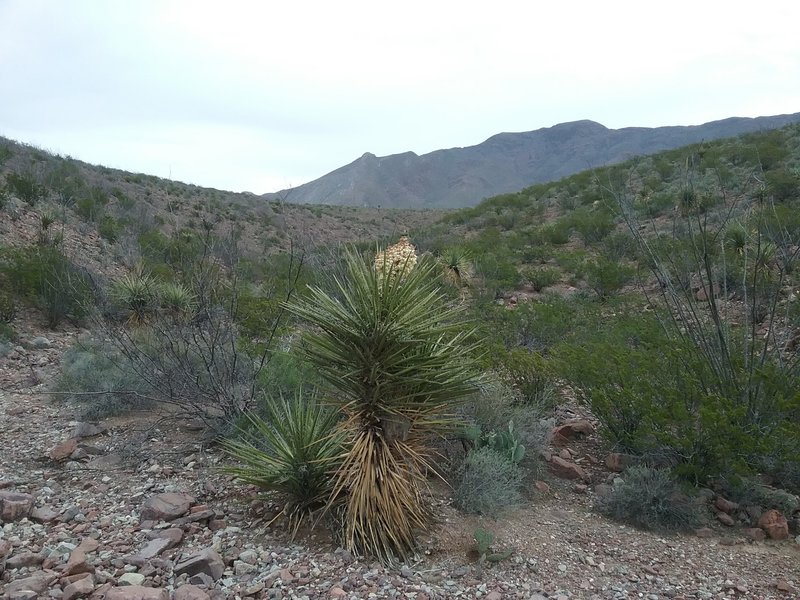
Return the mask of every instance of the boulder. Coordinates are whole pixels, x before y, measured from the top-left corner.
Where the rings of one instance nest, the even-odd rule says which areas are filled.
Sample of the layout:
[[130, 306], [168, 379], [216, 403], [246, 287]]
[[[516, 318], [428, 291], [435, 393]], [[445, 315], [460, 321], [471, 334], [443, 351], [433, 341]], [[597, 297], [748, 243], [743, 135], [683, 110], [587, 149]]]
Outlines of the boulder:
[[578, 465], [573, 462], [564, 459], [558, 456], [553, 456], [549, 464], [550, 471], [558, 477], [566, 479], [588, 481], [589, 479], [587, 472]]
[[32, 509], [34, 498], [30, 494], [18, 493], [4, 490], [0, 492], [0, 523], [17, 521], [22, 519], [28, 517]]
[[553, 429], [551, 439], [553, 444], [557, 446], [565, 446], [570, 440], [589, 435], [594, 432], [594, 427], [587, 419], [573, 419]]
[[736, 503], [728, 500], [721, 496], [717, 496], [715, 503], [715, 507], [720, 511], [727, 514], [731, 515], [739, 509], [739, 505]]
[[787, 520], [781, 512], [774, 509], [772, 509], [765, 512], [761, 517], [758, 524], [760, 528], [764, 530], [771, 539], [781, 540], [789, 538], [788, 524]]
[[171, 521], [180, 517], [189, 512], [191, 506], [195, 501], [193, 497], [186, 494], [171, 492], [157, 494], [147, 499], [143, 505], [141, 512], [141, 517], [142, 521]]
[[220, 555], [214, 550], [209, 547], [199, 552], [192, 554], [178, 562], [174, 567], [173, 572], [176, 577], [184, 573], [192, 576], [201, 573], [208, 575], [215, 581], [221, 577], [225, 569], [224, 563]]
[[91, 575], [90, 575], [69, 584], [64, 588], [63, 593], [62, 600], [75, 600], [87, 597], [94, 591], [94, 581]]
[[174, 600], [210, 600], [210, 595], [200, 588], [191, 584], [186, 584], [177, 588], [174, 593]]
[[70, 457], [77, 448], [78, 444], [78, 438], [73, 437], [59, 443], [50, 450], [49, 456], [52, 461], [63, 461]]
[[630, 454], [616, 453], [610, 453], [605, 460], [606, 467], [613, 472], [621, 472], [636, 463], [636, 457]]

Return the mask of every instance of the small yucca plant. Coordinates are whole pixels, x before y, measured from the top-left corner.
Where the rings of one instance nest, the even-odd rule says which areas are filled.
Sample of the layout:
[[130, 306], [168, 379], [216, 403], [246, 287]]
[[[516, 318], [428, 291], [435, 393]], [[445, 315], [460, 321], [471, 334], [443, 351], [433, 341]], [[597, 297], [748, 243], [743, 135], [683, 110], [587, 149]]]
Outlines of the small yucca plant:
[[139, 324], [147, 321], [147, 316], [155, 306], [158, 293], [158, 285], [154, 278], [140, 266], [117, 280], [112, 284], [111, 291], [112, 298], [129, 313], [129, 324]]
[[415, 551], [415, 531], [427, 527], [429, 515], [422, 494], [433, 453], [429, 443], [432, 436], [452, 424], [451, 407], [475, 389], [474, 348], [458, 321], [459, 309], [448, 306], [436, 282], [437, 265], [432, 261], [419, 263], [406, 252], [411, 243], [403, 243], [403, 256], [383, 252], [370, 262], [352, 253], [346, 254], [347, 276], [335, 280], [335, 293], [329, 294], [319, 288], [311, 288], [307, 296], [288, 305], [289, 310], [315, 327], [305, 338], [304, 352], [328, 387], [328, 400], [337, 406], [343, 416], [339, 429], [345, 437], [345, 455], [334, 477], [333, 497], [343, 510], [343, 544], [352, 551], [376, 556], [384, 560], [407, 557]]
[[196, 305], [196, 298], [192, 292], [182, 284], [173, 282], [163, 284], [159, 287], [158, 294], [161, 308], [173, 317], [181, 319], [190, 317], [193, 313]]
[[471, 255], [466, 249], [455, 247], [446, 249], [439, 257], [439, 261], [442, 267], [443, 276], [446, 282], [455, 287], [462, 287], [470, 285], [474, 277], [474, 266]]
[[287, 517], [294, 531], [317, 510], [326, 504], [331, 494], [331, 472], [336, 470], [342, 451], [342, 437], [335, 431], [338, 415], [322, 406], [314, 399], [304, 399], [297, 397], [293, 401], [275, 400], [266, 402], [263, 415], [246, 414], [238, 437], [221, 441], [224, 450], [239, 462], [239, 466], [225, 467], [225, 471], [248, 483], [283, 494], [287, 499], [282, 514]]

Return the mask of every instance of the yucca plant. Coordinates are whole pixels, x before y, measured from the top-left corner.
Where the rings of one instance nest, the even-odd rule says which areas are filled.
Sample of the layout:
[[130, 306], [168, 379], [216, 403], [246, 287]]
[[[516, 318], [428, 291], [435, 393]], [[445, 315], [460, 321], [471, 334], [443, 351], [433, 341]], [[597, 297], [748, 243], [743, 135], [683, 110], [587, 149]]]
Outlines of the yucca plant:
[[342, 510], [342, 543], [351, 551], [372, 555], [384, 560], [407, 557], [415, 551], [415, 531], [427, 527], [429, 514], [422, 494], [433, 454], [429, 441], [453, 423], [451, 407], [475, 389], [474, 346], [459, 319], [459, 310], [448, 305], [436, 282], [436, 262], [412, 260], [409, 253], [401, 265], [390, 260], [397, 254], [395, 246], [384, 251], [383, 260], [369, 261], [351, 252], [346, 252], [346, 276], [335, 279], [332, 294], [312, 286], [306, 296], [288, 305], [289, 310], [312, 325], [302, 349], [327, 386], [328, 400], [337, 406], [344, 418], [338, 427], [345, 437], [345, 454], [335, 475], [332, 500]]
[[145, 272], [143, 268], [138, 267], [131, 272], [121, 277], [112, 284], [111, 291], [112, 298], [118, 302], [129, 314], [129, 324], [139, 324], [145, 322], [148, 314], [155, 306], [158, 290], [157, 282], [151, 275]]
[[196, 304], [196, 297], [187, 287], [182, 284], [173, 282], [163, 283], [159, 288], [158, 293], [161, 308], [176, 319], [183, 319], [191, 316], [194, 311]]
[[316, 399], [296, 397], [292, 400], [270, 400], [265, 403], [263, 415], [246, 414], [237, 437], [223, 440], [222, 448], [241, 465], [223, 468], [227, 472], [248, 483], [283, 494], [287, 500], [282, 515], [288, 519], [293, 531], [325, 504], [331, 496], [332, 486], [331, 473], [335, 471], [342, 452], [342, 436], [335, 431], [338, 415], [320, 404]]
[[439, 257], [439, 261], [441, 265], [444, 280], [455, 287], [462, 287], [470, 285], [474, 277], [474, 266], [471, 254], [467, 250], [457, 247], [453, 247], [445, 249]]

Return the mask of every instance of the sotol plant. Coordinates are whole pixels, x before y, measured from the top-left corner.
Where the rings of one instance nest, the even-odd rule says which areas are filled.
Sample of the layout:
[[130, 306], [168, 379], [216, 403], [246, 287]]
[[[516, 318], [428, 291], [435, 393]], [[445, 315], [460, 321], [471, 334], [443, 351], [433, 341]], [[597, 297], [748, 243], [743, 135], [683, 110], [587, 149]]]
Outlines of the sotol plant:
[[475, 348], [460, 321], [460, 310], [448, 306], [436, 282], [437, 265], [433, 261], [417, 263], [413, 247], [406, 239], [370, 261], [349, 252], [346, 256], [346, 276], [334, 279], [334, 290], [331, 294], [313, 286], [306, 297], [290, 304], [288, 309], [313, 327], [305, 338], [304, 352], [327, 386], [327, 400], [337, 406], [342, 417], [339, 429], [345, 438], [346, 453], [334, 476], [333, 497], [342, 509], [343, 544], [352, 551], [376, 556], [384, 560], [408, 557], [416, 548], [415, 531], [428, 526], [428, 511], [422, 494], [433, 453], [429, 440], [452, 424], [451, 407], [474, 390], [477, 378], [473, 358]]

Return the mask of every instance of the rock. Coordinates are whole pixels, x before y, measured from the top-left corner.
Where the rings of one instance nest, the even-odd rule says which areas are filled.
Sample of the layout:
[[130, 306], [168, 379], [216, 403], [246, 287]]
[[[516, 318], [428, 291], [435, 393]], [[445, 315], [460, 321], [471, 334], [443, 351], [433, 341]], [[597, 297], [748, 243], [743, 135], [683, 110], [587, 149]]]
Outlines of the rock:
[[98, 423], [84, 422], [78, 422], [73, 429], [71, 438], [83, 438], [92, 437], [104, 433], [107, 429], [106, 427]]
[[50, 459], [54, 461], [62, 461], [70, 457], [77, 448], [78, 444], [78, 439], [73, 437], [63, 441], [57, 444], [50, 450], [49, 455]]
[[[172, 548], [175, 545], [171, 539], [165, 537], [163, 538], [157, 538], [149, 541], [134, 557], [140, 559], [142, 563], [159, 555], [168, 549]], [[138, 560], [137, 562], [132, 562], [132, 564], [138, 564]]]
[[735, 525], [735, 521], [732, 516], [724, 512], [717, 512], [716, 517], [719, 522], [726, 526], [731, 527]]
[[62, 575], [67, 576], [82, 573], [94, 573], [94, 568], [87, 562], [86, 554], [82, 548], [79, 547], [74, 549], [71, 553], [67, 563], [62, 572]]
[[588, 490], [588, 486], [585, 484], [575, 484], [573, 489], [575, 493], [580, 494], [586, 494]]
[[159, 588], [151, 588], [139, 586], [124, 586], [120, 587], [114, 587], [106, 591], [105, 600], [169, 600], [170, 596], [168, 590]]
[[610, 453], [605, 460], [606, 467], [613, 472], [621, 472], [633, 465], [637, 462], [637, 457], [629, 454], [617, 453]]
[[57, 574], [51, 571], [41, 571], [29, 577], [13, 581], [7, 584], [4, 591], [9, 595], [16, 592], [31, 591], [37, 594], [43, 594], [57, 578]]
[[546, 482], [539, 480], [534, 481], [534, 486], [537, 490], [538, 491], [542, 493], [549, 493], [551, 488], [550, 487]]
[[118, 578], [118, 586], [141, 586], [145, 580], [145, 576], [139, 573], [129, 572], [125, 573]]
[[189, 512], [191, 505], [195, 502], [194, 498], [186, 494], [171, 492], [167, 492], [148, 498], [143, 505], [141, 512], [141, 520], [164, 521], [171, 521], [180, 517]]
[[700, 538], [709, 538], [714, 536], [714, 531], [707, 527], [702, 527], [694, 531], [695, 535]]
[[49, 507], [45, 506], [46, 507], [36, 507], [32, 509], [29, 518], [36, 523], [48, 523], [57, 519], [58, 513]]
[[44, 556], [30, 552], [24, 552], [22, 553], [13, 555], [6, 560], [6, 568], [13, 569], [25, 567], [29, 567], [41, 564], [44, 560]]
[[775, 585], [777, 590], [782, 592], [789, 593], [794, 592], [793, 587], [785, 580], [779, 580]]
[[27, 517], [32, 510], [34, 498], [28, 494], [12, 492], [4, 490], [0, 492], [0, 523], [5, 522], [14, 522]]
[[62, 600], [75, 600], [82, 597], [88, 597], [94, 590], [94, 581], [91, 575], [90, 575], [69, 584], [64, 588]]
[[330, 589], [329, 594], [330, 598], [341, 599], [347, 598], [348, 594], [345, 590], [340, 587], [335, 586]]
[[576, 464], [570, 461], [568, 461], [558, 456], [553, 456], [549, 464], [550, 471], [555, 475], [561, 478], [568, 479], [579, 479], [584, 481], [588, 481], [589, 477], [585, 470]]
[[182, 541], [184, 533], [181, 529], [172, 527], [166, 529], [154, 531], [148, 534], [147, 538], [151, 540], [162, 539], [167, 539], [170, 543], [165, 550], [170, 549], [178, 545]]
[[205, 573], [215, 581], [221, 577], [225, 568], [222, 558], [216, 551], [210, 548], [207, 548], [199, 552], [192, 554], [177, 563], [172, 572], [177, 576], [185, 573], [190, 576], [201, 573]]
[[746, 536], [755, 541], [762, 541], [767, 537], [763, 529], [757, 528], [745, 528], [744, 532]]
[[721, 496], [717, 496], [715, 502], [715, 506], [718, 510], [730, 515], [737, 511], [739, 508], [739, 504], [728, 500]]
[[490, 592], [485, 596], [486, 600], [502, 600], [502, 596], [499, 592], [495, 591], [491, 591], [493, 592]]
[[588, 420], [582, 419], [573, 419], [553, 429], [551, 439], [553, 445], [560, 446], [566, 445], [570, 440], [589, 435], [594, 432], [594, 428]]
[[185, 584], [176, 589], [174, 593], [174, 600], [210, 600], [210, 595], [198, 587], [190, 584]]
[[770, 509], [762, 515], [758, 523], [759, 527], [767, 532], [770, 538], [778, 540], [787, 539], [789, 536], [787, 519], [778, 510]]

